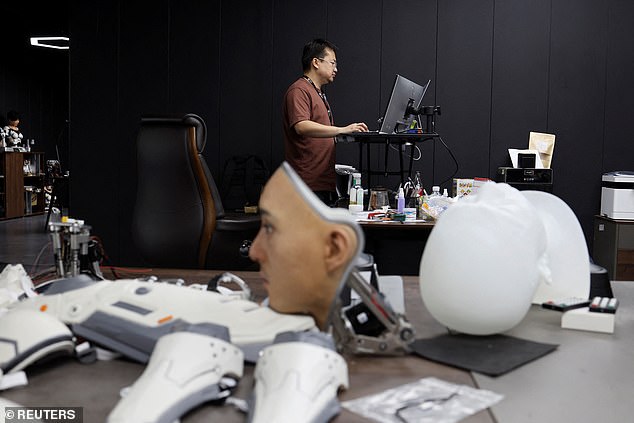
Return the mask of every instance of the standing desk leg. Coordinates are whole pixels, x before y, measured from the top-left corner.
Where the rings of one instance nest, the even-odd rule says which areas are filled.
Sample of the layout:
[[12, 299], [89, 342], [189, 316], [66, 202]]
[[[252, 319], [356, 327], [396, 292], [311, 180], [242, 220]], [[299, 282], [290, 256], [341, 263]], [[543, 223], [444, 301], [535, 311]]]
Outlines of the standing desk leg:
[[385, 148], [384, 163], [384, 176], [387, 177], [388, 175], [388, 151], [390, 144], [389, 140], [386, 140]]
[[403, 188], [405, 183], [404, 178], [404, 174], [403, 155], [403, 145], [399, 144], [398, 146], [399, 152], [399, 156], [400, 174], [400, 178], [401, 186], [403, 186]]
[[[359, 172], [362, 176], [363, 174], [363, 151], [364, 143], [360, 141], [359, 142]], [[370, 174], [370, 143], [365, 143], [367, 150], [367, 176], [368, 186], [370, 186]]]
[[368, 184], [368, 188], [371, 188], [371, 177], [372, 173], [371, 162], [371, 153], [370, 155], [371, 147], [370, 149], [371, 143], [366, 143], [367, 153], [367, 172], [368, 178], [367, 176]]
[[359, 173], [363, 174], [363, 144], [360, 140], [359, 143]]
[[410, 146], [410, 156], [409, 163], [408, 176], [410, 176], [411, 178], [413, 166], [413, 160], [415, 149], [415, 143], [412, 143]]

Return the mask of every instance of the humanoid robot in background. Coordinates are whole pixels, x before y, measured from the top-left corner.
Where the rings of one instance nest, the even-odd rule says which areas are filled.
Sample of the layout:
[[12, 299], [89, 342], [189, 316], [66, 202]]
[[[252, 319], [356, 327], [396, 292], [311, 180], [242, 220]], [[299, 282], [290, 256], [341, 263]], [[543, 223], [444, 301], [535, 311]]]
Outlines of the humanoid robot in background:
[[22, 146], [22, 142], [23, 136], [19, 128], [20, 118], [19, 114], [15, 111], [9, 111], [7, 114], [7, 119], [8, 123], [3, 129], [5, 142], [7, 147], [18, 147]]
[[[248, 421], [294, 421], [297, 415], [305, 416], [306, 421], [327, 421], [338, 412], [337, 391], [348, 386], [347, 365], [337, 352], [332, 337], [324, 332], [332, 326], [339, 328], [340, 340], [352, 341], [349, 324], [332, 322], [347, 318], [341, 311], [339, 295], [344, 283], [351, 278], [363, 247], [363, 234], [347, 210], [329, 208], [319, 201], [287, 164], [282, 164], [266, 185], [261, 200], [262, 226], [249, 255], [259, 263], [269, 296], [268, 307], [254, 303], [239, 293], [224, 293], [144, 280], [97, 281], [85, 275], [75, 275], [39, 286], [34, 290], [24, 289], [23, 298], [10, 304], [4, 316], [0, 318], [0, 338], [17, 344], [17, 350], [0, 355], [3, 374], [19, 371], [32, 362], [53, 352], [74, 350], [76, 336], [148, 365], [143, 374], [110, 414], [109, 422], [172, 422], [189, 410], [206, 401], [226, 398], [241, 376], [244, 361], [256, 362], [255, 383]], [[389, 307], [375, 308], [381, 303], [362, 285], [355, 287], [382, 319], [390, 315]], [[398, 316], [384, 323], [389, 337], [394, 322], [399, 320]], [[78, 244], [69, 248], [81, 256], [83, 250]], [[66, 266], [57, 256], [58, 271]], [[81, 229], [75, 229], [78, 236], [87, 241]], [[353, 340], [355, 345], [364, 345], [365, 339]], [[297, 390], [296, 377], [303, 388]], [[351, 282], [361, 283], [357, 275]], [[13, 285], [24, 287], [23, 281]]]

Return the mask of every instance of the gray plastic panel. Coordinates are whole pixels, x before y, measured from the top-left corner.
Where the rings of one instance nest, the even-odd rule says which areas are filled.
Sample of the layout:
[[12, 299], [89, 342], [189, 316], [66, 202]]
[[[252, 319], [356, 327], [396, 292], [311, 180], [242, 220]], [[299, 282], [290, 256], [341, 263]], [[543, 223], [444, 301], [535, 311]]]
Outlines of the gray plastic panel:
[[147, 363], [156, 343], [161, 336], [170, 333], [182, 331], [199, 333], [218, 338], [230, 342], [228, 329], [223, 326], [212, 324], [190, 324], [182, 320], [178, 319], [154, 328], [134, 323], [130, 321], [109, 315], [103, 312], [96, 312], [81, 324], [72, 325], [72, 330], [75, 334], [142, 363]]

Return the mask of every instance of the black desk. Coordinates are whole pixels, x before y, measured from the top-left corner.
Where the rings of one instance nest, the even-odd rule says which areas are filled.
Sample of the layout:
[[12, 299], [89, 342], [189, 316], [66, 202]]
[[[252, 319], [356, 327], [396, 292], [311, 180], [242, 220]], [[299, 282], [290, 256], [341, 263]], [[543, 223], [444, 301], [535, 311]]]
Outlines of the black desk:
[[[371, 175], [399, 175], [402, 185], [405, 181], [405, 172], [403, 156], [404, 146], [409, 146], [410, 153], [408, 171], [407, 175], [410, 175], [412, 171], [414, 152], [416, 144], [439, 137], [438, 133], [431, 133], [413, 134], [409, 133], [395, 134], [367, 133], [359, 132], [338, 135], [336, 142], [346, 143], [355, 142], [359, 143], [359, 171], [363, 174], [363, 146], [366, 145], [367, 157], [367, 168], [366, 172], [367, 176], [368, 186], [371, 186]], [[385, 145], [384, 162], [383, 170], [372, 170], [370, 154], [370, 144]], [[399, 171], [392, 171], [388, 170], [388, 153], [391, 145], [397, 146], [399, 157]]]

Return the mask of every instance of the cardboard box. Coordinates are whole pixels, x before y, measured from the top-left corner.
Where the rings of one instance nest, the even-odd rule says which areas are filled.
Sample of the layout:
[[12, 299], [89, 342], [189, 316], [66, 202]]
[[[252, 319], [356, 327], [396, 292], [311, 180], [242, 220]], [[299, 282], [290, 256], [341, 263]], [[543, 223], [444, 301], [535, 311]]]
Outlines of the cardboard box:
[[461, 197], [461, 196], [474, 194], [482, 185], [491, 180], [488, 178], [482, 178], [476, 177], [474, 178], [454, 178], [452, 188], [452, 197]]

